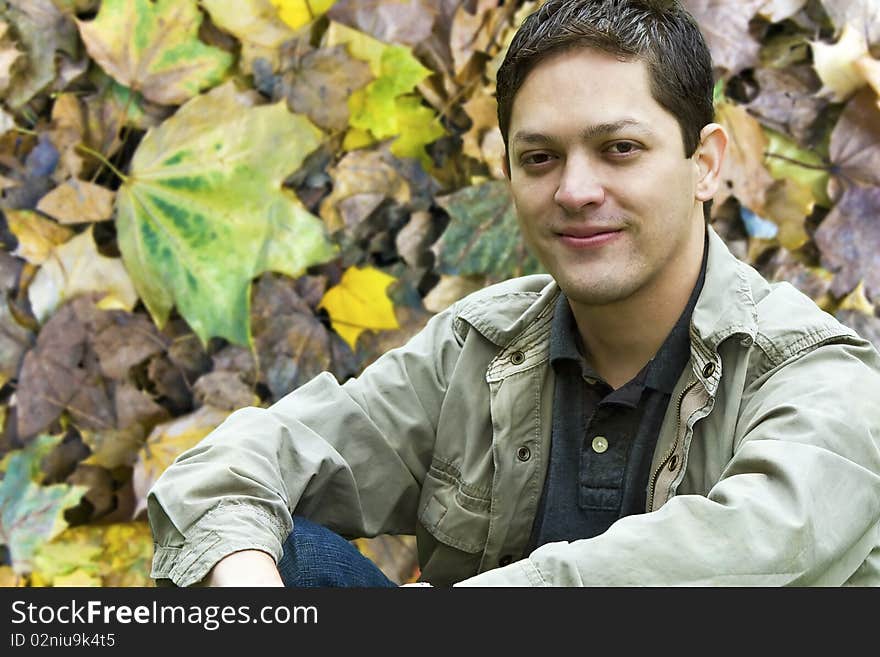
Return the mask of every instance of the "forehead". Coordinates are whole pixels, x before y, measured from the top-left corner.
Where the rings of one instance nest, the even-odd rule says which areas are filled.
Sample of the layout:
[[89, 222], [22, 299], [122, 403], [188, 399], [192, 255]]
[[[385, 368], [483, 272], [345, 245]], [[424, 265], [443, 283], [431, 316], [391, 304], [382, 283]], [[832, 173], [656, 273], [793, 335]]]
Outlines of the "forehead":
[[531, 69], [513, 99], [509, 134], [514, 135], [518, 129], [537, 130], [559, 122], [566, 124], [611, 124], [626, 118], [643, 125], [665, 129], [677, 124], [673, 116], [655, 100], [652, 94], [648, 66], [643, 59], [636, 58], [625, 60], [594, 49], [580, 48], [555, 53], [542, 60]]

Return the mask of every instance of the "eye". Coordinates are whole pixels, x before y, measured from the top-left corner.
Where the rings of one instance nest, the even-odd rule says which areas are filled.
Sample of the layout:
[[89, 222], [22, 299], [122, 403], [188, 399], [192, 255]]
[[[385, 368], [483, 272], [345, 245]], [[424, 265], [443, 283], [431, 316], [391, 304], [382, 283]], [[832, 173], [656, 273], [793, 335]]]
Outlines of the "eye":
[[552, 155], [546, 152], [531, 152], [523, 155], [520, 159], [522, 166], [539, 166], [552, 160]]
[[640, 146], [636, 143], [629, 141], [619, 141], [611, 144], [606, 150], [608, 152], [613, 155], [620, 156], [628, 156], [640, 151]]

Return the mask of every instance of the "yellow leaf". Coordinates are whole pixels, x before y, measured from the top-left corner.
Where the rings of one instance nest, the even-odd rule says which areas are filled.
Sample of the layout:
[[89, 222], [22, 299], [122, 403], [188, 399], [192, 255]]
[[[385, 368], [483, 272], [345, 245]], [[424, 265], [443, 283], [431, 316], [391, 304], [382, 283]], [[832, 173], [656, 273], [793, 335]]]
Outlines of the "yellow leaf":
[[62, 302], [78, 295], [95, 292], [104, 294], [97, 306], [102, 309], [123, 309], [131, 312], [138, 299], [134, 286], [121, 260], [103, 256], [98, 251], [90, 229], [54, 249], [35, 276], [29, 290], [29, 298], [35, 315], [40, 322], [44, 322]]
[[36, 212], [28, 210], [6, 210], [5, 212], [9, 228], [16, 237], [19, 243], [13, 254], [24, 259], [34, 265], [40, 265], [44, 263], [54, 248], [68, 241], [74, 235], [73, 231], [41, 216]]
[[18, 574], [9, 566], [3, 565], [5, 566], [0, 566], [0, 588], [22, 587], [26, 586], [26, 578]]
[[358, 268], [353, 266], [344, 273], [340, 283], [326, 292], [318, 307], [326, 309], [330, 316], [333, 329], [354, 349], [357, 339], [364, 330], [379, 330], [399, 328], [393, 305], [387, 294], [387, 288], [395, 279], [391, 276], [371, 267]]
[[70, 180], [54, 189], [40, 199], [37, 205], [37, 209], [54, 218], [63, 224], [68, 224], [103, 221], [111, 218], [115, 196], [115, 192], [96, 184], [79, 180]]
[[294, 29], [298, 29], [311, 22], [315, 19], [329, 10], [335, 2], [335, 0], [271, 0], [271, 3], [277, 8], [279, 16], [283, 22]]
[[874, 306], [868, 298], [865, 293], [864, 281], [862, 280], [852, 292], [841, 301], [839, 308], [841, 310], [853, 310], [864, 314], [870, 317], [874, 317]]
[[782, 246], [791, 251], [801, 248], [809, 239], [805, 226], [805, 220], [813, 211], [815, 204], [815, 200], [810, 188], [792, 179], [777, 180], [770, 189], [767, 198], [767, 215], [779, 228], [777, 239]]
[[229, 415], [229, 411], [222, 410], [209, 406], [203, 406], [197, 411], [156, 426], [148, 437], [144, 446], [139, 452], [132, 477], [134, 491], [137, 497], [137, 504], [133, 516], [135, 517], [146, 508], [146, 494], [152, 485], [177, 456], [197, 443], [221, 423]]
[[857, 71], [874, 90], [880, 96], [880, 60], [873, 58], [866, 54], [856, 60], [855, 65]]
[[868, 53], [868, 45], [863, 31], [857, 29], [848, 24], [844, 28], [839, 40], [836, 44], [830, 45], [820, 42], [811, 42], [813, 52], [814, 66], [824, 86], [824, 90], [831, 95], [832, 101], [841, 102], [866, 83], [866, 79], [856, 66], [856, 62], [862, 57]]
[[239, 70], [252, 71], [255, 60], [259, 57], [265, 58], [276, 68], [279, 57], [279, 45], [295, 36], [294, 31], [282, 21], [275, 3], [270, 0], [239, 0], [232, 2], [225, 0], [200, 0], [200, 4], [209, 14], [213, 22], [223, 30], [237, 37], [241, 43], [242, 60]]

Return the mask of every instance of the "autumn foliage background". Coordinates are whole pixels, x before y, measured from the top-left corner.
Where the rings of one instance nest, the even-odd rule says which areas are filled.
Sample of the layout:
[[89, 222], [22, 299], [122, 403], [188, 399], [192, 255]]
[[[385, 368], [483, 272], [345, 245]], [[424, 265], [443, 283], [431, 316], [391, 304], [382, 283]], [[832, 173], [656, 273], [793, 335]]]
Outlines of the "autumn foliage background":
[[[0, 0], [0, 184], [2, 219], [0, 334], [0, 584], [7, 586], [148, 586], [152, 545], [145, 517], [145, 492], [171, 461], [242, 405], [268, 405], [323, 370], [345, 380], [420, 329], [429, 317], [468, 292], [500, 279], [541, 270], [520, 242], [501, 167], [502, 145], [495, 118], [494, 75], [515, 28], [539, 3], [486, 0]], [[724, 186], [714, 202], [712, 223], [734, 252], [772, 279], [789, 281], [880, 347], [880, 4], [877, 0], [687, 0], [711, 47], [717, 71], [716, 114], [732, 136]], [[356, 543], [399, 582], [417, 575], [410, 537], [381, 537]]]

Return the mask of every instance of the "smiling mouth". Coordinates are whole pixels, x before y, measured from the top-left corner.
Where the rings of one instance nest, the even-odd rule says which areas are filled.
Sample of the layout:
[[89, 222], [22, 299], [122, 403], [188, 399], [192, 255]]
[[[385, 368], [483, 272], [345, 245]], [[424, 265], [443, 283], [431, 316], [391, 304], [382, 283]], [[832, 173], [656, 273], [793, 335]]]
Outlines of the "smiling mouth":
[[586, 228], [581, 230], [568, 230], [564, 232], [557, 233], [558, 237], [565, 245], [577, 248], [588, 248], [600, 246], [612, 241], [622, 233], [622, 229], [604, 228]]

